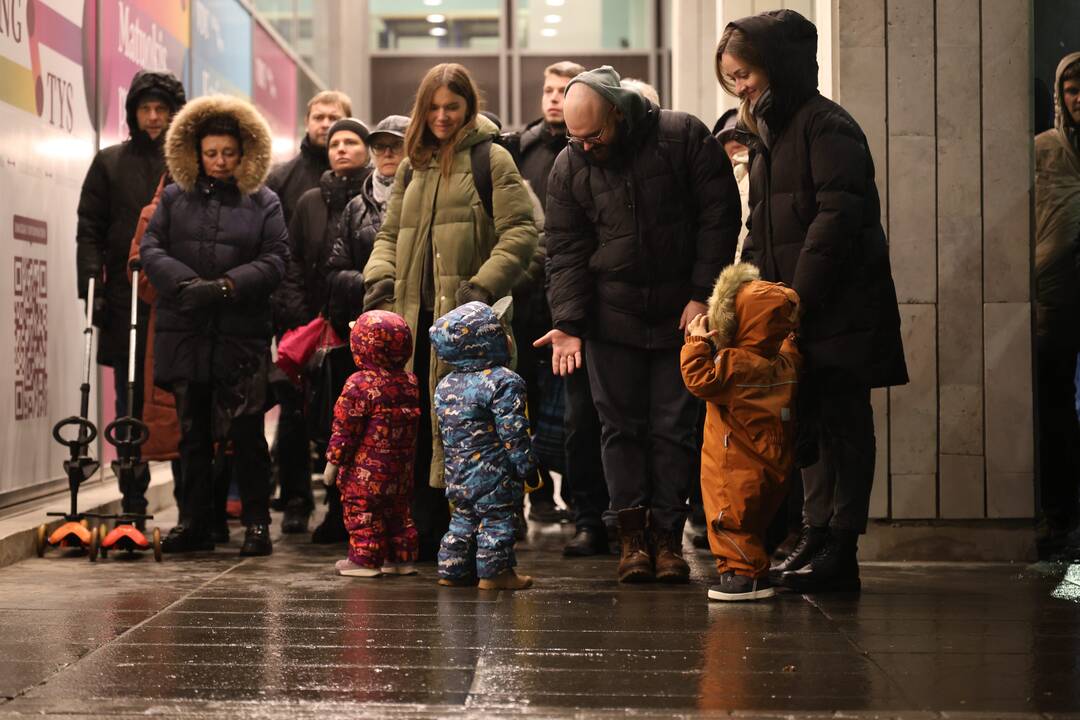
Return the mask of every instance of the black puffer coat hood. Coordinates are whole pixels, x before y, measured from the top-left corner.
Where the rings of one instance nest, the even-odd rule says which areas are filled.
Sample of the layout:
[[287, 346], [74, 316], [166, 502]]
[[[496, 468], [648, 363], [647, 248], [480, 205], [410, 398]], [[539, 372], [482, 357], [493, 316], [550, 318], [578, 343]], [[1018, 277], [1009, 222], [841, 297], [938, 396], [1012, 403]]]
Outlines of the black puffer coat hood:
[[792, 10], [776, 10], [740, 19], [728, 25], [742, 31], [764, 60], [766, 72], [769, 78], [769, 89], [759, 100], [754, 110], [755, 116], [765, 123], [772, 135], [779, 134], [797, 108], [818, 93], [817, 34], [816, 27], [802, 15]]
[[145, 137], [145, 133], [139, 130], [136, 112], [139, 104], [147, 95], [151, 95], [167, 103], [174, 114], [186, 104], [186, 96], [182, 83], [169, 72], [145, 71], [138, 71], [133, 78], [126, 99], [125, 106], [127, 123], [130, 135], [134, 138], [140, 135]]

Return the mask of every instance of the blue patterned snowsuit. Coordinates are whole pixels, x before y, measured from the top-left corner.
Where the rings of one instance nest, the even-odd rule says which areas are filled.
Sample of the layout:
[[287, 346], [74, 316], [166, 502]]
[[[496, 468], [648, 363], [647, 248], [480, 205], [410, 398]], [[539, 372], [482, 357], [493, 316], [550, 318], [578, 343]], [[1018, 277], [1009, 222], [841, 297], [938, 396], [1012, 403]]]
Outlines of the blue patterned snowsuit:
[[505, 366], [511, 361], [506, 333], [491, 307], [479, 302], [469, 302], [436, 320], [430, 331], [432, 345], [439, 357], [455, 369], [437, 385], [434, 402], [445, 451], [446, 496], [454, 508], [448, 533], [443, 538], [438, 557], [439, 575], [448, 579], [491, 578], [515, 566], [515, 511], [524, 494], [524, 479], [536, 473], [537, 462], [531, 446], [526, 415], [526, 387], [522, 378]]

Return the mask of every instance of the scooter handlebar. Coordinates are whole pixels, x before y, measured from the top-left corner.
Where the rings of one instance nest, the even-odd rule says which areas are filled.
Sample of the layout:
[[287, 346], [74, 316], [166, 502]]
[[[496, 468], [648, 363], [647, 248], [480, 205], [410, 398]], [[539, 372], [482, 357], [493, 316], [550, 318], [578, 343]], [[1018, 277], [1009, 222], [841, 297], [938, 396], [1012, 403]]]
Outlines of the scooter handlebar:
[[[60, 444], [74, 451], [78, 451], [94, 442], [97, 436], [98, 432], [94, 423], [85, 418], [77, 416], [71, 416], [56, 423], [53, 428], [53, 437]], [[81, 432], [85, 429], [87, 437], [70, 440], [64, 438], [60, 431], [69, 426], [77, 426]]]
[[[105, 427], [104, 436], [107, 442], [118, 448], [124, 445], [131, 445], [139, 447], [146, 443], [149, 438], [149, 428], [143, 421], [133, 417], [123, 417], [115, 420]], [[129, 428], [129, 438], [123, 441], [117, 437], [117, 431], [121, 428]]]

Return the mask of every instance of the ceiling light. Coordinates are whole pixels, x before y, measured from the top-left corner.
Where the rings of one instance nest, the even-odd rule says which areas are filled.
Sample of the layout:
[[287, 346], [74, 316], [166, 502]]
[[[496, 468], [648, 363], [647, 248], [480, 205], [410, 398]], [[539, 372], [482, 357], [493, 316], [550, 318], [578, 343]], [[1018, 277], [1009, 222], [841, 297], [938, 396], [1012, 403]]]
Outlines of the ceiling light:
[[429, 31], [430, 36], [440, 37], [447, 36], [448, 32], [447, 28], [443, 27], [432, 27]]
[[556, 24], [560, 23], [562, 19], [561, 15], [555, 14], [549, 14], [544, 17], [544, 22], [548, 24]]
[[424, 5], [432, 7], [438, 6], [442, 4], [442, 0], [423, 0]]
[[564, 6], [566, 0], [546, 0], [546, 5], [553, 7], [559, 7]]
[[546, 27], [541, 30], [541, 35], [545, 37], [554, 37], [558, 35], [558, 30], [554, 28]]
[[446, 22], [446, 16], [442, 14], [429, 14], [426, 19], [428, 23], [433, 24], [440, 24]]

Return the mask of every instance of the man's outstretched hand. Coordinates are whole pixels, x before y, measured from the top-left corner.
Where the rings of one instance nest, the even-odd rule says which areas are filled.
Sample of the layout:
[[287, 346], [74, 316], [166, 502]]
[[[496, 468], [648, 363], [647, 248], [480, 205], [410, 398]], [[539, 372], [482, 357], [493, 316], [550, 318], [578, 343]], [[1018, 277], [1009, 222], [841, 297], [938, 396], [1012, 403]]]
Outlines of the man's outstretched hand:
[[687, 303], [680, 318], [679, 329], [685, 331], [690, 321], [699, 315], [706, 314], [708, 310], [707, 304], [692, 300]]
[[555, 375], [562, 376], [570, 375], [582, 366], [582, 340], [557, 329], [553, 329], [532, 344], [536, 348], [552, 345], [552, 370]]

